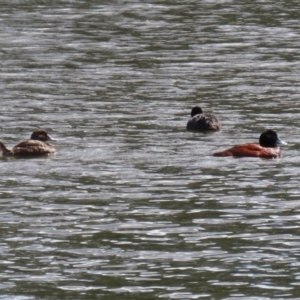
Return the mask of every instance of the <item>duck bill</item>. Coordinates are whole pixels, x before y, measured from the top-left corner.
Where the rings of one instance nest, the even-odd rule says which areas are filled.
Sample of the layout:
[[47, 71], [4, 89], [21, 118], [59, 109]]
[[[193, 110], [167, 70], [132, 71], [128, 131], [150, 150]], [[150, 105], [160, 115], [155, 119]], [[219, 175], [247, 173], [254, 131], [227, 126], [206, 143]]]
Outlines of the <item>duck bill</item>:
[[287, 145], [287, 143], [279, 138], [278, 137], [276, 143], [279, 144], [283, 145]]
[[47, 141], [56, 141], [56, 139], [51, 138], [51, 136], [47, 134]]

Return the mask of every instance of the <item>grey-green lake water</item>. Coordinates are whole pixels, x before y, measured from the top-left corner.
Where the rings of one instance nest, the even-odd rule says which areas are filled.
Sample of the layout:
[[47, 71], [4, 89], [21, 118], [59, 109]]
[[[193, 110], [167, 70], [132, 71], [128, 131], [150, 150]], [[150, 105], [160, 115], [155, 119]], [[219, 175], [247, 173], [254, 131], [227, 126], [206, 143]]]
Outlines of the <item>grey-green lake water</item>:
[[[300, 299], [300, 191], [299, 187], [300, 69], [300, 3], [296, 1], [168, 1], [95, 1], [16, 0], [0, 2], [0, 85], [1, 91], [0, 140], [10, 147], [29, 137], [34, 128], [44, 128], [56, 140], [57, 153], [54, 157], [26, 159], [0, 158], [0, 299], [26, 300], [51, 299]], [[274, 129], [288, 145], [282, 148], [282, 157], [276, 160], [216, 158], [211, 153], [239, 143], [257, 142], [260, 133], [269, 128]], [[204, 111], [216, 114], [223, 126], [221, 131], [211, 134], [186, 132], [186, 123], [193, 105], [200, 105]]]

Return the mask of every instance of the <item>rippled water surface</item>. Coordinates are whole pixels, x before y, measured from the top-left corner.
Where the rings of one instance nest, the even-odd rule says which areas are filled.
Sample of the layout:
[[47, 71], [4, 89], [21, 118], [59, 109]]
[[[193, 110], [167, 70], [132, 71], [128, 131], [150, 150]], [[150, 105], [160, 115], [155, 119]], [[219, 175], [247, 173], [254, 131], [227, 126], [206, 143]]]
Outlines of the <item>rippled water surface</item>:
[[[28, 137], [35, 128], [44, 128], [56, 140], [57, 153], [54, 157], [26, 159], [0, 158], [0, 198], [1, 248], [0, 299], [30, 300], [37, 299], [299, 299], [300, 253], [299, 127], [300, 123], [299, 93], [300, 4], [296, 1], [70, 1], [19, 1], [3, 2], [0, 8], [0, 85], [1, 89], [0, 140], [10, 146]], [[217, 158], [212, 153], [237, 143], [256, 142], [261, 132], [268, 128], [275, 129], [289, 145], [282, 147], [282, 158], [276, 160]], [[204, 111], [215, 113], [222, 122], [222, 131], [211, 134], [186, 132], [185, 126], [193, 105], [200, 105]]]

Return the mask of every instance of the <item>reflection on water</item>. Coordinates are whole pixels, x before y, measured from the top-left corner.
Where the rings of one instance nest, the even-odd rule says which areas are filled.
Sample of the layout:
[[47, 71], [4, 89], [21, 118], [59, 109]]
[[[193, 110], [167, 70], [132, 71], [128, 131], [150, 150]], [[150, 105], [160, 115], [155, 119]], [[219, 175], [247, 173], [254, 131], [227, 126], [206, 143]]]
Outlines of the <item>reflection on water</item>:
[[[298, 121], [300, 113], [297, 103], [299, 96], [298, 76], [299, 18], [298, 4], [263, 2], [167, 1], [142, 2], [115, 1], [100, 4], [96, 1], [37, 1], [33, 3], [21, 1], [1, 6], [2, 30], [0, 34], [2, 107], [1, 112], [1, 141], [11, 146], [28, 137], [35, 128], [44, 127], [56, 140], [57, 153], [54, 157], [29, 159], [1, 158], [0, 200], [1, 244], [1, 299], [84, 299], [96, 297], [134, 299], [242, 299], [299, 298], [298, 285], [299, 172]], [[258, 141], [259, 134], [267, 128], [275, 129], [289, 145], [282, 147], [283, 158], [276, 160], [214, 158], [211, 153], [238, 143]], [[220, 132], [209, 134], [185, 132], [186, 123], [193, 105], [200, 105], [204, 111], [216, 114], [224, 127]]]

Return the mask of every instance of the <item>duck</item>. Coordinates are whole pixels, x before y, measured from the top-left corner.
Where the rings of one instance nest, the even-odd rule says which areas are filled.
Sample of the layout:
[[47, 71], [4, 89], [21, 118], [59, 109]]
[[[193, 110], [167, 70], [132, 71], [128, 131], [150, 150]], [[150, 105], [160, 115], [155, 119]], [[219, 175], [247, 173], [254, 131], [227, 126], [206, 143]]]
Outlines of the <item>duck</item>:
[[2, 151], [4, 156], [12, 156], [25, 157], [32, 156], [47, 155], [52, 154], [56, 151], [54, 147], [45, 142], [50, 141], [54, 141], [47, 133], [46, 131], [39, 129], [40, 130], [35, 130], [31, 135], [30, 139], [21, 142], [12, 148], [11, 149], [6, 147], [1, 141], [0, 144], [0, 151]]
[[221, 129], [221, 126], [217, 117], [212, 114], [206, 113], [204, 114], [202, 110], [199, 106], [196, 106], [192, 108], [191, 113], [191, 117], [187, 123], [187, 130], [194, 131], [217, 131]]
[[251, 143], [242, 144], [233, 146], [233, 147], [223, 151], [213, 153], [213, 156], [221, 157], [230, 156], [237, 158], [246, 157], [257, 157], [266, 159], [279, 158], [281, 155], [281, 148], [277, 145], [283, 144], [287, 144], [286, 142], [282, 141], [274, 130], [269, 129], [265, 131], [260, 135], [259, 140], [259, 144]]

